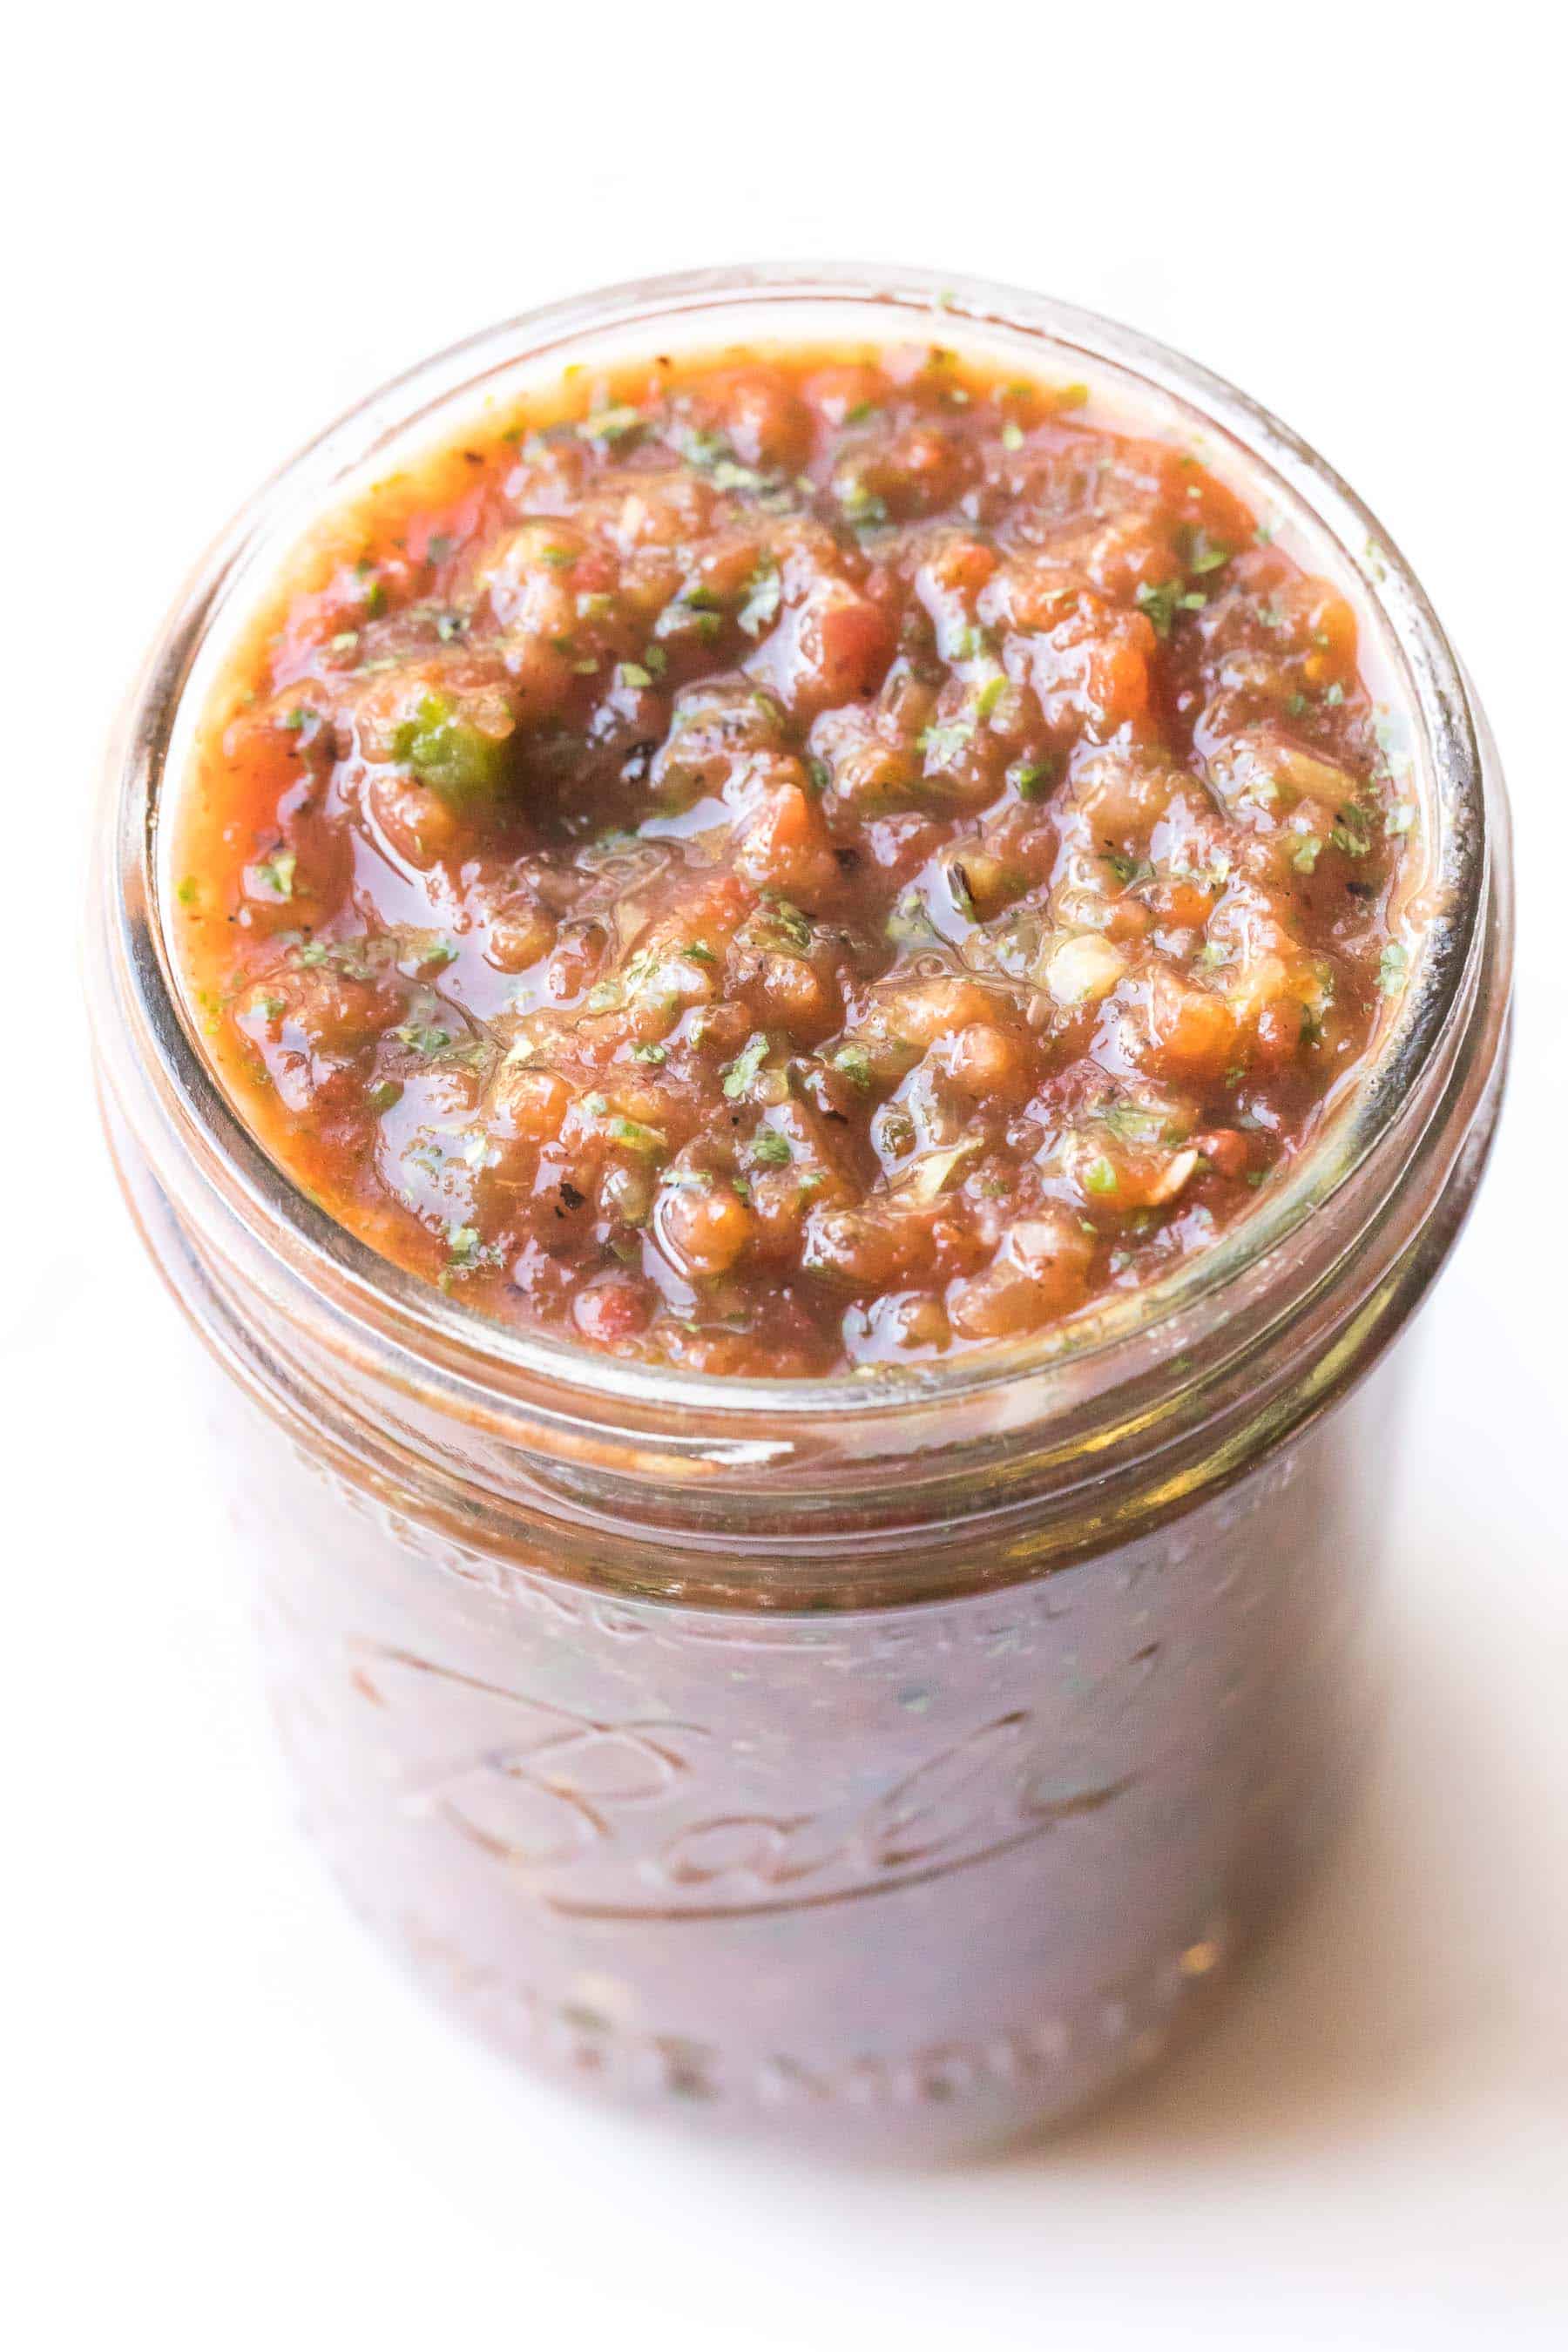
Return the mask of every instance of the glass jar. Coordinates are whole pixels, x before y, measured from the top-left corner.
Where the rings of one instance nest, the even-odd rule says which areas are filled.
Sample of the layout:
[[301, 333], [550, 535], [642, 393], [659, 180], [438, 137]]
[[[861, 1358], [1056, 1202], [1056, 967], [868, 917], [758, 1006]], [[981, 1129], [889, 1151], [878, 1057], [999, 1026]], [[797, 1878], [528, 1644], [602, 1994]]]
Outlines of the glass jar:
[[[185, 1314], [220, 1362], [218, 1441], [255, 1556], [276, 1710], [314, 1831], [353, 1903], [433, 1989], [504, 2049], [599, 2094], [834, 2147], [931, 2155], [998, 2140], [1079, 2108], [1160, 2051], [1201, 2012], [1339, 1813], [1369, 1724], [1368, 1629], [1383, 1535], [1397, 1368], [1383, 1360], [1447, 1255], [1487, 1157], [1506, 1062], [1510, 911], [1506, 810], [1486, 723], [1419, 587], [1371, 516], [1313, 452], [1230, 386], [1126, 330], [1037, 297], [893, 271], [762, 268], [678, 277], [533, 312], [426, 363], [377, 394], [294, 461], [241, 516], [179, 599], [134, 698], [112, 760], [90, 936], [95, 1030], [109, 1137], [137, 1222]], [[164, 935], [161, 809], [222, 649], [310, 519], [405, 454], [570, 360], [769, 340], [959, 342], [1095, 383], [1098, 403], [1189, 436], [1311, 570], [1333, 575], [1362, 612], [1365, 661], [1408, 724], [1411, 785], [1423, 811], [1409, 910], [1421, 941], [1372, 1066], [1289, 1177], [1197, 1260], [1051, 1335], [933, 1368], [810, 1383], [717, 1379], [635, 1366], [498, 1327], [377, 1259], [293, 1189], [222, 1097], [183, 1007]]]

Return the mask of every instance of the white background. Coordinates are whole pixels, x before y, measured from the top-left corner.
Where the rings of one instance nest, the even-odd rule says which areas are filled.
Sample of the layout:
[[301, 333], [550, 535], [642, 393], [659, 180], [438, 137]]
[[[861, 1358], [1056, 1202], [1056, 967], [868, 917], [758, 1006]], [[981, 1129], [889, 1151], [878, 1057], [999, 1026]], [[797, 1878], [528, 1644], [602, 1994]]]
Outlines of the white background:
[[[0, 2292], [18, 2347], [665, 2347], [1303, 2346], [1562, 2346], [1568, 2325], [1568, 1404], [1564, 1379], [1568, 1024], [1568, 599], [1561, 76], [1541, 49], [1551, 11], [1075, 5], [502, 8], [54, 8], [9, 37], [4, 155], [8, 288], [4, 538], [5, 1268], [0, 1286], [6, 1872], [4, 2119], [22, 2172]], [[1040, 2153], [909, 2180], [791, 2170], [592, 2116], [501, 2074], [429, 2016], [344, 1919], [293, 1833], [265, 1738], [216, 1466], [188, 1444], [198, 1368], [134, 1244], [97, 1150], [69, 936], [100, 744], [141, 647], [194, 554], [253, 484], [342, 404], [429, 348], [543, 298], [652, 269], [779, 255], [907, 259], [1042, 287], [1137, 321], [1247, 385], [1303, 430], [1367, 495], [1423, 574], [1491, 710], [1516, 800], [1523, 886], [1519, 1051], [1506, 1130], [1482, 1204], [1424, 1325], [1415, 1442], [1387, 1475], [1398, 1581], [1399, 1703], [1363, 1816], [1300, 1916], [1214, 2036], [1131, 2105]]]

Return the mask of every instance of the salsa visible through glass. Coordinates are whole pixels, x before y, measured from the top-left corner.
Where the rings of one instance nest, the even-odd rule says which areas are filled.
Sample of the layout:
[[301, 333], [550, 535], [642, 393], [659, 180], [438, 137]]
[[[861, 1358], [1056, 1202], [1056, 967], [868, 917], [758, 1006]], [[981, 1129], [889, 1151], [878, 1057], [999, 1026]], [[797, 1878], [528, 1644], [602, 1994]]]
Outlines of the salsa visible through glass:
[[805, 351], [584, 370], [373, 488], [316, 531], [228, 662], [174, 812], [175, 941], [187, 994], [223, 1084], [289, 1177], [370, 1247], [493, 1317], [602, 1351], [708, 1373], [800, 1377], [933, 1360], [1047, 1328], [1203, 1250], [1297, 1159], [1361, 1065], [1407, 966], [1396, 904], [1415, 803], [1361, 669], [1352, 605], [1272, 542], [1268, 523], [1181, 442], [1101, 425], [1085, 386], [1026, 379], [939, 347]]

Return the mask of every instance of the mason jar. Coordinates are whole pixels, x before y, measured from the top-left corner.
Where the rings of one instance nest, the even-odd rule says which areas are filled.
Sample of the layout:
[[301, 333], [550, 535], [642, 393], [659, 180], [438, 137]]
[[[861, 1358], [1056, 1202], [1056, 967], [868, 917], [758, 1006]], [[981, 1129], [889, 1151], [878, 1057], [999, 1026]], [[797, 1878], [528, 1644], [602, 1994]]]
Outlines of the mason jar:
[[[1043, 298], [909, 272], [766, 268], [673, 277], [531, 312], [426, 363], [374, 395], [291, 463], [242, 513], [177, 601], [132, 698], [111, 758], [90, 921], [90, 986], [106, 1129], [133, 1215], [179, 1306], [218, 1364], [211, 1430], [254, 1563], [274, 1709], [311, 1832], [353, 1906], [434, 1993], [504, 2052], [602, 2097], [835, 2149], [931, 2156], [996, 2142], [1083, 2107], [1192, 2027], [1334, 1824], [1352, 1787], [1375, 1705], [1374, 1604], [1398, 1427], [1398, 1339], [1449, 1254], [1488, 1155], [1506, 1061], [1510, 925], [1507, 811], [1486, 721], [1418, 583], [1369, 512], [1314, 452], [1234, 388], [1130, 331]], [[1195, 1259], [1052, 1333], [917, 1369], [813, 1381], [719, 1378], [627, 1363], [490, 1322], [367, 1251], [291, 1184], [224, 1097], [182, 996], [167, 940], [165, 839], [197, 715], [225, 651], [311, 520], [469, 416], [576, 362], [731, 344], [936, 341], [1093, 383], [1098, 406], [1186, 440], [1361, 616], [1363, 669], [1405, 728], [1413, 835], [1411, 979], [1362, 1072], [1288, 1177]]]

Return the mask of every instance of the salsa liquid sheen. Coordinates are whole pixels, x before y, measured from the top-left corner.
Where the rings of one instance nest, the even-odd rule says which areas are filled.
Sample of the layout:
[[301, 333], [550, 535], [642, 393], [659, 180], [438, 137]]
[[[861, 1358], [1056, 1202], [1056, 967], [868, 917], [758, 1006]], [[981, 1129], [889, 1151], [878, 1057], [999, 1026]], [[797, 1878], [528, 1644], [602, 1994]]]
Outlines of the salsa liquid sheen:
[[560, 392], [380, 483], [318, 531], [228, 667], [178, 811], [176, 919], [185, 982], [222, 1076], [275, 1158], [335, 1217], [381, 1253], [496, 1316], [598, 1349], [706, 1372], [802, 1376], [933, 1359], [1042, 1329], [1203, 1248], [1292, 1162], [1363, 1059], [1407, 964], [1394, 911], [1411, 800], [1384, 752], [1349, 604], [1270, 542], [1268, 524], [1180, 444], [1102, 427], [1083, 386], [1016, 379], [931, 347], [761, 353], [568, 374]]

